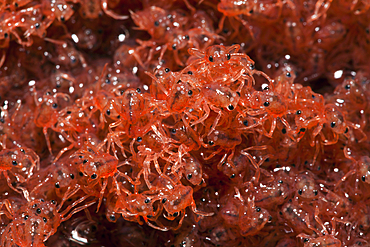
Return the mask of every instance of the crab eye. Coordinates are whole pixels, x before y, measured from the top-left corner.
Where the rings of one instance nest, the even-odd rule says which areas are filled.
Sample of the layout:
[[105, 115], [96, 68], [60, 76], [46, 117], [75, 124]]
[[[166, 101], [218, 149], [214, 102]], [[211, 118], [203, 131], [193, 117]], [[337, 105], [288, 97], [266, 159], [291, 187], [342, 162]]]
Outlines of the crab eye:
[[188, 93], [189, 97], [190, 96], [193, 94], [192, 90], [189, 90]]
[[291, 77], [291, 73], [289, 72], [287, 72], [286, 75], [287, 77]]
[[213, 56], [209, 56], [209, 61], [212, 62], [214, 61]]
[[52, 106], [55, 110], [58, 106], [57, 103], [53, 103]]
[[165, 68], [165, 72], [167, 73], [171, 71], [170, 70], [169, 68]]
[[227, 109], [231, 111], [234, 110], [234, 106], [233, 105], [230, 105], [226, 108], [229, 108]]
[[148, 202], [149, 204], [151, 200], [147, 198], [147, 200], [146, 198], [144, 202], [147, 204]]
[[336, 124], [336, 122], [331, 122], [330, 126], [332, 127], [330, 128], [334, 128]]
[[92, 179], [96, 179], [97, 178], [97, 174], [92, 174], [91, 177]]
[[226, 55], [228, 61], [229, 60], [231, 59], [231, 55], [229, 54]]
[[267, 107], [271, 104], [268, 102], [264, 102], [264, 106]]

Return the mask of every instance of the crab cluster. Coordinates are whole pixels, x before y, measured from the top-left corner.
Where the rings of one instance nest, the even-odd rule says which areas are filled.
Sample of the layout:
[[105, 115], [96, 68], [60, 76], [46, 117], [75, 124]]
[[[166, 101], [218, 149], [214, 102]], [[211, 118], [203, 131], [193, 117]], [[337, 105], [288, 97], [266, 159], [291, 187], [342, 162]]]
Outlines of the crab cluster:
[[9, 0], [0, 2], [0, 102], [0, 240], [1, 246], [163, 246], [370, 246], [370, 199], [369, 92], [370, 4], [366, 1], [282, 1], [144, 0], [140, 1], [96, 0], [19, 1]]

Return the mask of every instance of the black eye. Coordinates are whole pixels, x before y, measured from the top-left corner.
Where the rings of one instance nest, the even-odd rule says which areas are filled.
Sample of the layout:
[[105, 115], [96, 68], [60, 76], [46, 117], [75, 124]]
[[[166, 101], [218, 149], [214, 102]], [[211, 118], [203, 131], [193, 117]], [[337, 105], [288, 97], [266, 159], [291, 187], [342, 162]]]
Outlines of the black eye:
[[267, 107], [271, 104], [268, 102], [264, 102], [264, 106]]
[[349, 90], [350, 89], [350, 85], [348, 83], [346, 86], [345, 84], [345, 89]]
[[81, 176], [81, 177], [85, 175], [81, 172], [79, 172], [79, 176]]
[[332, 127], [330, 128], [334, 128], [336, 124], [336, 122], [331, 122], [330, 126]]
[[137, 140], [137, 142], [141, 142], [142, 141], [142, 137], [138, 137]]
[[227, 60], [230, 60], [231, 56], [230, 54], [225, 55], [227, 56]]
[[281, 180], [279, 180], [278, 183], [282, 184], [284, 182]]
[[191, 71], [186, 72], [190, 75], [193, 75], [193, 72]]
[[180, 213], [176, 212], [172, 215], [175, 217], [177, 217], [179, 214]]
[[364, 183], [366, 179], [366, 177], [364, 176], [362, 176], [361, 179]]
[[307, 238], [306, 238], [302, 241], [307, 242], [310, 240]]
[[173, 44], [172, 47], [173, 50], [176, 50], [176, 44]]
[[37, 208], [36, 211], [37, 214], [40, 214], [41, 213], [41, 209], [39, 208]]
[[344, 133], [348, 133], [349, 129], [348, 127], [346, 128]]
[[188, 93], [189, 97], [190, 96], [193, 94], [192, 90], [189, 90]]
[[301, 132], [305, 132], [307, 130], [305, 128], [301, 128], [300, 131]]
[[61, 16], [60, 19], [63, 23], [65, 20], [64, 16]]
[[192, 178], [192, 174], [188, 174], [187, 177], [188, 181], [189, 180]]
[[257, 212], [260, 212], [261, 210], [260, 206], [259, 208], [258, 206], [256, 209]]
[[167, 200], [167, 198], [163, 198], [162, 201], [162, 203], [165, 203]]
[[8, 33], [4, 33], [4, 37], [7, 38], [8, 37]]
[[146, 198], [144, 202], [147, 204], [148, 202], [149, 204], [151, 200], [147, 198], [147, 200]]
[[236, 177], [235, 176], [237, 175], [233, 174], [229, 177], [232, 179]]
[[46, 224], [47, 220], [45, 217], [44, 218], [43, 216], [43, 220]]
[[27, 215], [25, 215], [24, 218], [26, 220], [30, 217]]
[[25, 150], [24, 149], [20, 149], [21, 152], [25, 153]]
[[233, 105], [229, 105], [227, 108], [231, 111], [234, 110], [234, 106]]
[[299, 195], [302, 195], [303, 192], [302, 189], [299, 189], [298, 192]]
[[83, 159], [83, 164], [85, 164], [89, 161], [86, 159], [84, 161]]
[[109, 217], [111, 221], [115, 221], [116, 220], [115, 215], [112, 215]]
[[291, 77], [291, 73], [289, 72], [287, 72], [286, 75], [287, 77]]
[[318, 195], [318, 191], [316, 190], [312, 191], [314, 192], [315, 196]]
[[296, 114], [299, 115], [302, 113], [301, 110], [297, 110]]
[[59, 182], [57, 182], [56, 184], [55, 182], [55, 187], [58, 188], [60, 188]]
[[159, 22], [157, 21], [155, 21], [154, 24], [155, 26], [159, 26]]
[[6, 121], [2, 118], [0, 118], [0, 122], [3, 123]]
[[245, 126], [249, 126], [247, 125], [249, 124], [247, 120], [244, 120], [243, 123]]
[[170, 70], [169, 68], [165, 68], [165, 72], [167, 73], [171, 71]]
[[13, 166], [16, 166], [17, 164], [17, 162], [13, 160], [12, 163]]
[[212, 146], [213, 144], [214, 146], [214, 142], [213, 141], [209, 141], [208, 144]]
[[96, 179], [97, 178], [97, 174], [92, 174], [91, 177], [92, 179]]
[[254, 70], [255, 68], [254, 64], [250, 64], [250, 70]]
[[141, 89], [139, 88], [136, 89], [137, 93], [141, 93]]
[[185, 39], [188, 40], [190, 39], [189, 35], [185, 35]]
[[209, 61], [212, 62], [213, 62], [213, 56], [209, 56]]
[[176, 133], [176, 129], [171, 129], [171, 133], [175, 134]]
[[53, 200], [51, 200], [52, 205], [53, 204], [55, 204], [57, 203]]
[[55, 103], [53, 103], [52, 106], [54, 109], [58, 107], [59, 106]]
[[44, 199], [40, 199], [41, 202], [45, 202], [45, 200]]
[[74, 179], [74, 174], [70, 174], [71, 179]]
[[287, 134], [285, 133], [287, 132], [285, 128], [283, 128], [282, 131], [283, 134]]
[[40, 24], [38, 23], [35, 24], [36, 29], [38, 29], [40, 26]]

